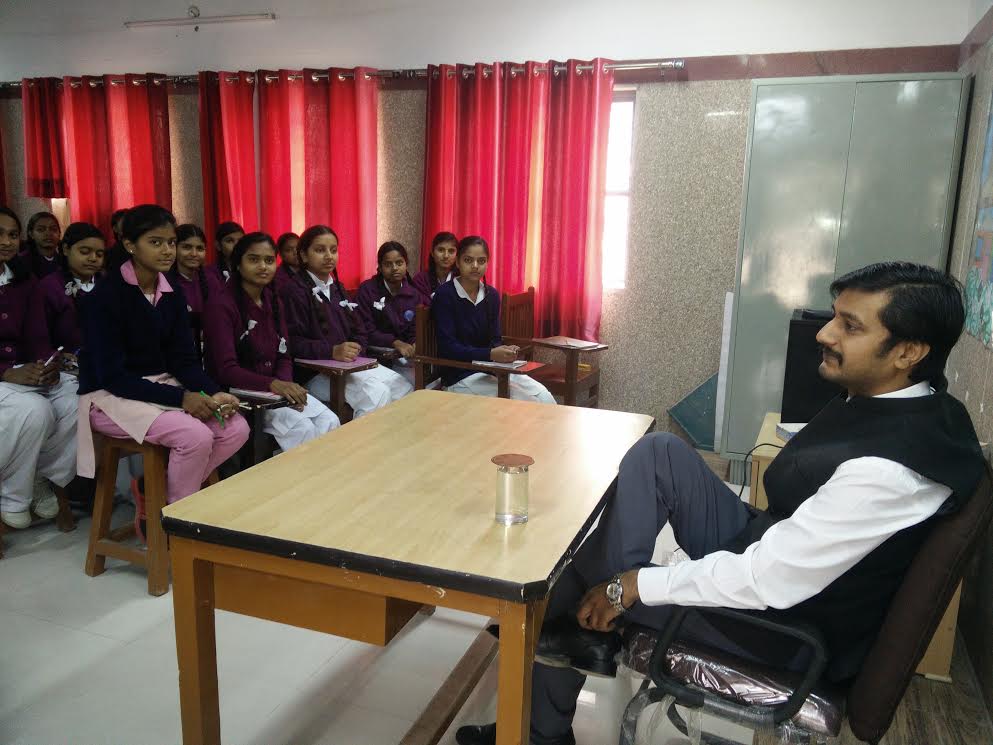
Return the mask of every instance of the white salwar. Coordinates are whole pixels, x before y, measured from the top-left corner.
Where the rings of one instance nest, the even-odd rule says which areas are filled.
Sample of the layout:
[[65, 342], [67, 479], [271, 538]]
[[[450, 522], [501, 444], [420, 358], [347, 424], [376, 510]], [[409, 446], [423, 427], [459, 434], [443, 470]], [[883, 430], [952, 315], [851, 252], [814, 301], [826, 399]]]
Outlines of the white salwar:
[[59, 381], [51, 387], [29, 386], [0, 382], [0, 496], [3, 512], [21, 512], [30, 509], [35, 479], [46, 478], [58, 487], [65, 487], [76, 474], [76, 437], [78, 406], [77, 379], [61, 373]]
[[[557, 403], [551, 393], [539, 382], [526, 375], [509, 375], [509, 394], [511, 399], [553, 404]], [[498, 382], [495, 376], [485, 373], [474, 373], [450, 386], [446, 390], [450, 392], [482, 396], [497, 397], [498, 393]]]
[[[403, 397], [413, 391], [413, 386], [401, 374], [382, 366], [348, 374], [346, 378], [345, 393], [345, 400], [352, 408], [356, 419]], [[326, 375], [318, 374], [308, 382], [306, 386], [310, 394], [322, 401], [330, 401], [330, 380]]]
[[263, 418], [264, 422], [263, 430], [274, 437], [283, 452], [323, 435], [341, 425], [338, 416], [312, 395], [308, 395], [304, 409], [300, 412], [291, 407], [265, 410]]

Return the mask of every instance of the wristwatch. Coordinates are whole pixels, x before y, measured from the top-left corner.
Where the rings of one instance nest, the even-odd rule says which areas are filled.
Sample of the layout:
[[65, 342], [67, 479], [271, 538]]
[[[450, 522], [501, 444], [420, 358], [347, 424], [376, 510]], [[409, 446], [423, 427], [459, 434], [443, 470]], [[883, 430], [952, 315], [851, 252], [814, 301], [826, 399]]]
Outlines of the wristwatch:
[[623, 586], [621, 581], [622, 573], [618, 573], [606, 586], [606, 596], [612, 607], [621, 614], [627, 610], [623, 604]]

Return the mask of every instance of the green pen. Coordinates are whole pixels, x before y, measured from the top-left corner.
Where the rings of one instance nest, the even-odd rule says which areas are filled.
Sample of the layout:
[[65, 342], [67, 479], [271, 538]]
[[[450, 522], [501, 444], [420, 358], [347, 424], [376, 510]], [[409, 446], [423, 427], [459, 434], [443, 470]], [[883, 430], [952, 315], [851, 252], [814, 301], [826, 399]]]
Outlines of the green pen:
[[[220, 414], [218, 410], [213, 410], [213, 415], [218, 421], [221, 427], [225, 429], [225, 422], [224, 417]], [[212, 399], [202, 389], [199, 394], [207, 399]]]

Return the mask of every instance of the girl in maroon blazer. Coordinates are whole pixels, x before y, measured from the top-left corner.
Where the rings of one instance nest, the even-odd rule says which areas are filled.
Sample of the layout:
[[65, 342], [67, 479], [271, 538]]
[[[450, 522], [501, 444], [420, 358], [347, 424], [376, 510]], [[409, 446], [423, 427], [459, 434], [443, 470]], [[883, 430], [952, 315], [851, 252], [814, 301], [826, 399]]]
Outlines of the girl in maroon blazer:
[[290, 402], [291, 406], [264, 411], [264, 431], [274, 436], [283, 452], [340, 426], [338, 417], [304, 388], [293, 382], [292, 360], [289, 354], [286, 325], [282, 312], [282, 305], [272, 285], [276, 272], [276, 248], [270, 236], [257, 231], [239, 239], [230, 256], [231, 279], [223, 289], [212, 295], [205, 314], [205, 348], [208, 372], [221, 386], [278, 394]]
[[57, 272], [59, 268], [58, 257], [58, 247], [61, 234], [61, 229], [57, 218], [51, 212], [37, 212], [30, 217], [27, 226], [27, 238], [24, 243], [21, 254], [25, 260], [30, 272], [39, 280], [52, 273]]
[[75, 380], [60, 373], [58, 356], [52, 353], [36, 279], [29, 272], [25, 262], [17, 257], [21, 228], [17, 215], [5, 207], [0, 207], [0, 433], [0, 520], [10, 527], [21, 528], [31, 525], [32, 513], [44, 518], [53, 518], [59, 507], [52, 486], [65, 487], [76, 473], [77, 386]]
[[408, 270], [408, 256], [404, 245], [390, 240], [380, 247], [377, 256], [377, 273], [360, 285], [356, 301], [358, 305], [357, 310], [365, 326], [369, 345], [395, 349], [400, 355], [400, 359], [391, 367], [414, 385], [414, 370], [411, 363], [415, 350], [416, 325], [415, 320], [415, 308], [424, 301], [419, 291], [413, 286]]
[[43, 305], [49, 343], [52, 348], [63, 347], [63, 360], [69, 369], [76, 367], [76, 355], [81, 345], [81, 309], [89, 293], [95, 286], [105, 262], [106, 250], [104, 236], [97, 227], [89, 223], [77, 222], [68, 226], [59, 243], [60, 260], [60, 270], [47, 276], [38, 283], [38, 290]]
[[419, 272], [412, 278], [412, 282], [422, 296], [424, 303], [429, 305], [439, 285], [451, 280], [454, 276], [458, 276], [458, 269], [456, 259], [458, 239], [452, 232], [438, 232], [432, 241], [428, 268]]
[[[287, 308], [291, 353], [295, 359], [332, 359], [348, 363], [363, 354], [367, 341], [366, 331], [361, 319], [355, 311], [356, 305], [348, 299], [335, 272], [338, 259], [338, 236], [329, 226], [317, 225], [309, 228], [301, 235], [298, 247], [301, 271], [284, 298]], [[400, 374], [382, 366], [349, 374], [346, 379], [345, 398], [357, 418], [400, 398], [414, 389]], [[327, 376], [310, 374], [303, 380], [311, 394], [323, 401], [330, 400], [330, 384]]]
[[180, 225], [176, 228], [176, 261], [168, 276], [173, 287], [179, 286], [186, 300], [190, 323], [197, 352], [202, 356], [203, 334], [203, 313], [209, 294], [208, 278], [204, 267], [206, 255], [206, 237], [202, 229], [197, 225], [188, 223]]
[[276, 246], [281, 263], [277, 270], [274, 285], [276, 292], [282, 295], [286, 289], [295, 279], [299, 272], [299, 257], [297, 251], [299, 236], [292, 232], [286, 232], [279, 236]]
[[218, 225], [215, 231], [215, 246], [216, 252], [215, 263], [205, 270], [208, 282], [208, 289], [210, 293], [222, 287], [228, 282], [230, 275], [230, 262], [229, 258], [237, 241], [244, 236], [245, 232], [241, 225], [235, 222], [229, 221]]

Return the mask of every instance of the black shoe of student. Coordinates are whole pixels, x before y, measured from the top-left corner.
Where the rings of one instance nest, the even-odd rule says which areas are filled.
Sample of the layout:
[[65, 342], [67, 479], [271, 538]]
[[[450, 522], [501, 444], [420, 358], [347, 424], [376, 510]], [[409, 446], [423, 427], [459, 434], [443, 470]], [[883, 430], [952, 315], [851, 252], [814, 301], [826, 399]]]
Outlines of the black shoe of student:
[[[459, 728], [456, 733], [456, 742], [460, 745], [496, 745], [496, 725], [491, 723], [486, 725], [470, 725]], [[547, 739], [542, 741], [545, 745], [576, 745], [576, 741], [571, 731], [566, 736], [553, 741]]]
[[543, 626], [536, 646], [535, 661], [548, 666], [565, 668], [570, 667], [585, 675], [599, 677], [615, 677], [617, 665], [615, 658], [621, 649], [621, 636], [615, 632], [601, 632], [583, 629], [572, 615], [549, 622]]

